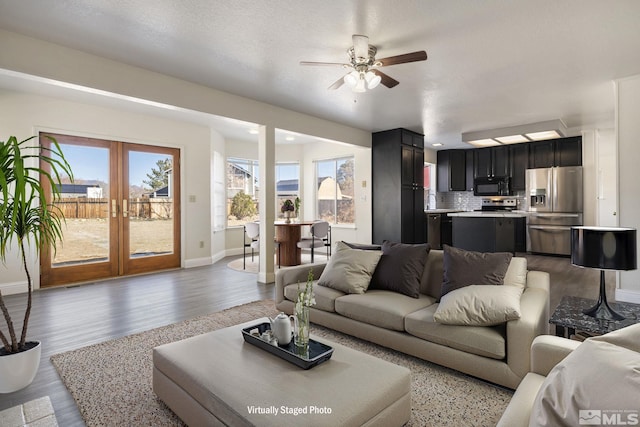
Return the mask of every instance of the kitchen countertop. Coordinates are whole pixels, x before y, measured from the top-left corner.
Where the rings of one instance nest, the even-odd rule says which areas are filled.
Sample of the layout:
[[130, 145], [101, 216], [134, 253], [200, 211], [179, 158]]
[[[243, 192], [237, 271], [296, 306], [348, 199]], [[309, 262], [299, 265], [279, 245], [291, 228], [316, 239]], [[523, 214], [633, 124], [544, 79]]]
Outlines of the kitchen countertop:
[[423, 211], [428, 214], [431, 213], [450, 213], [463, 212], [463, 210], [459, 209], [431, 209]]
[[456, 212], [448, 213], [448, 216], [455, 217], [465, 217], [488, 218], [525, 218], [528, 214], [525, 212], [518, 212], [514, 211], [510, 212], [503, 212], [495, 211], [497, 212], [483, 211], [468, 211], [466, 212]]

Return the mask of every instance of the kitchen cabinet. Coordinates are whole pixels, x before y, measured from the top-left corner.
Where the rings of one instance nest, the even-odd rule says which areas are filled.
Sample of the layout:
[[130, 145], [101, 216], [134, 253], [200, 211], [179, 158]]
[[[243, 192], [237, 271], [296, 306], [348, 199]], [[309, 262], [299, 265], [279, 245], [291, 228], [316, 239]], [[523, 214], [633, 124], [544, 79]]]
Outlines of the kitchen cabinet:
[[556, 166], [582, 166], [582, 137], [578, 136], [545, 141], [539, 141], [530, 143], [529, 154], [529, 168], [544, 168]]
[[476, 149], [474, 151], [474, 177], [477, 178], [502, 177], [511, 175], [511, 171], [510, 146], [500, 146], [498, 147], [492, 147]]
[[465, 160], [466, 166], [465, 171], [465, 191], [474, 191], [474, 150], [469, 149], [465, 151]]
[[524, 143], [520, 144], [515, 144], [511, 146], [511, 189], [513, 191], [525, 191], [526, 181], [525, 177], [529, 162], [529, 149], [528, 144]]
[[427, 212], [426, 216], [427, 218], [427, 241], [431, 246], [432, 249], [442, 249], [443, 245], [452, 245], [452, 218], [448, 216], [448, 212]]
[[441, 150], [437, 152], [437, 192], [462, 191], [467, 191], [466, 172], [466, 150], [457, 149], [455, 150]]
[[423, 136], [414, 132], [404, 129], [391, 130], [373, 133], [372, 138], [372, 231], [373, 243], [380, 244], [385, 240], [407, 243], [424, 243], [426, 239], [426, 223], [424, 211], [424, 157]]
[[452, 244], [454, 247], [472, 251], [483, 252], [508, 252], [515, 253], [516, 249], [516, 218], [511, 217], [465, 216], [454, 216], [452, 227]]

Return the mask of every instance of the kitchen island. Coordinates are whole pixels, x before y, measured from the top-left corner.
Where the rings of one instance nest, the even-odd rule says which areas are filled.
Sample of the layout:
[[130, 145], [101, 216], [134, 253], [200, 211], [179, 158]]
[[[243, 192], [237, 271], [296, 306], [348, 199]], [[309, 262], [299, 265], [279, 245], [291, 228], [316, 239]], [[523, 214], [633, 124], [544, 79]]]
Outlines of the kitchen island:
[[483, 212], [467, 212], [449, 213], [448, 217], [452, 217], [452, 246], [463, 249], [481, 252], [526, 252], [526, 213], [517, 211], [503, 212]]

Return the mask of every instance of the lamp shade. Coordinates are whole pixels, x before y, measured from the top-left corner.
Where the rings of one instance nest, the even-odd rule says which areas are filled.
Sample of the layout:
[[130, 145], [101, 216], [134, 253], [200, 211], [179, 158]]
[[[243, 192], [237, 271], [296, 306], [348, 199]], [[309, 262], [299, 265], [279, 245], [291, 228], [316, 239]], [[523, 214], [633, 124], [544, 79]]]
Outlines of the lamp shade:
[[637, 268], [637, 256], [636, 229], [615, 227], [571, 227], [571, 263], [574, 265], [601, 269], [620, 270], [633, 270]]

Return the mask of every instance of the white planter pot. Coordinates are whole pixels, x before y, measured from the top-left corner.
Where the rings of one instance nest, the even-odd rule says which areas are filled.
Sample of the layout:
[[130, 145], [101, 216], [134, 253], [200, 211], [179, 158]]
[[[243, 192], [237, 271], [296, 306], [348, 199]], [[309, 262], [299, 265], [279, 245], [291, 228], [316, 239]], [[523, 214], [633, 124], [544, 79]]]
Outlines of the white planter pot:
[[29, 350], [15, 354], [0, 356], [0, 393], [9, 393], [17, 391], [29, 385], [34, 379], [40, 364], [41, 352], [42, 345], [39, 341], [36, 346]]

